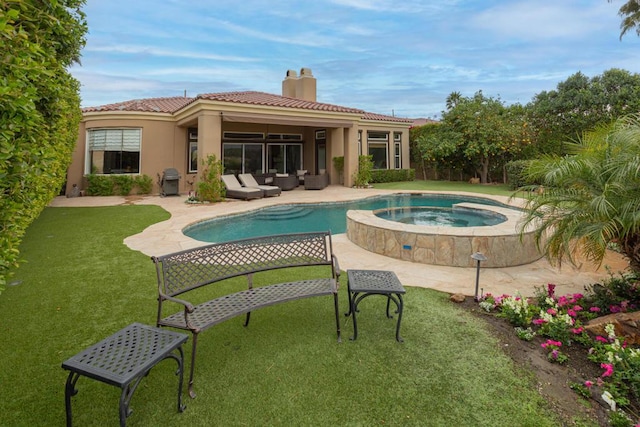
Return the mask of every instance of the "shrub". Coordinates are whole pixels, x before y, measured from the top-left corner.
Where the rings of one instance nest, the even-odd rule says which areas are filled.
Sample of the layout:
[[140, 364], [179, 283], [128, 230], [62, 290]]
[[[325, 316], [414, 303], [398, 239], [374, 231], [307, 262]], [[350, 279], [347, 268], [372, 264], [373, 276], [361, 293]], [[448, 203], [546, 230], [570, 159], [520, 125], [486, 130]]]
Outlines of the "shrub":
[[134, 187], [137, 187], [138, 191], [138, 194], [151, 194], [153, 186], [153, 181], [151, 177], [147, 175], [139, 175], [134, 177]]
[[223, 170], [221, 161], [217, 160], [216, 155], [210, 155], [205, 159], [203, 159], [203, 170], [201, 179], [197, 184], [197, 196], [199, 201], [219, 202], [226, 196], [226, 190], [222, 183], [221, 178], [222, 172]]
[[153, 181], [148, 175], [133, 176], [129, 175], [101, 175], [91, 174], [87, 175], [88, 187], [88, 195], [95, 196], [108, 196], [117, 195], [126, 196], [130, 194], [135, 190], [137, 194], [150, 194], [152, 189]]
[[529, 165], [530, 161], [526, 160], [515, 160], [506, 163], [505, 166], [509, 187], [511, 190], [515, 190], [521, 187], [528, 185], [533, 185], [536, 183], [527, 182], [524, 176], [524, 172]]
[[1, 293], [10, 274], [9, 270], [18, 266], [20, 244], [26, 230], [31, 223], [58, 193], [66, 177], [66, 173], [77, 138], [81, 116], [79, 90], [81, 85], [68, 71], [70, 66], [79, 60], [87, 29], [85, 16], [81, 9], [83, 1], [61, 0], [46, 2], [22, 1], [3, 2], [0, 11], [0, 31], [2, 42], [2, 65], [0, 69], [0, 204], [0, 290]]
[[354, 174], [353, 178], [354, 186], [359, 187], [365, 187], [370, 184], [372, 179], [373, 159], [373, 155], [360, 155], [359, 158], [358, 170]]
[[637, 272], [632, 272], [628, 273], [622, 273], [617, 276], [611, 275], [609, 279], [604, 281], [600, 284], [587, 285], [586, 289], [590, 294], [589, 300], [592, 306], [597, 307], [601, 310], [600, 314], [605, 314], [615, 312], [636, 310], [640, 305], [640, 279]]
[[372, 177], [370, 183], [400, 182], [407, 181], [415, 181], [415, 169], [388, 169], [386, 170], [373, 170], [371, 173]]

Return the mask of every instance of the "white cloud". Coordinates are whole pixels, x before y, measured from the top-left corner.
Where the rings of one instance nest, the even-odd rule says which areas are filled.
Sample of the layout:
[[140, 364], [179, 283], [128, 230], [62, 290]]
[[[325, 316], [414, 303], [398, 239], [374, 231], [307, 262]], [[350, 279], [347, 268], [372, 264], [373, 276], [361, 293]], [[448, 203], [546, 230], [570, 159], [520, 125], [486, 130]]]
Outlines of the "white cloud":
[[588, 34], [598, 33], [603, 28], [607, 28], [610, 22], [605, 19], [607, 9], [610, 13], [608, 17], [615, 16], [615, 9], [607, 8], [607, 3], [586, 6], [584, 2], [566, 1], [552, 3], [552, 2], [529, 1], [507, 2], [482, 11], [470, 19], [471, 24], [481, 30], [501, 35], [505, 37], [516, 37], [530, 40], [543, 39], [579, 39]]
[[111, 45], [107, 46], [88, 46], [84, 52], [126, 54], [131, 54], [136, 55], [140, 54], [164, 57], [177, 58], [202, 59], [221, 61], [248, 62], [256, 61], [256, 58], [233, 56], [219, 55], [201, 52], [192, 52], [180, 50], [172, 50], [162, 49], [152, 46], [124, 45]]

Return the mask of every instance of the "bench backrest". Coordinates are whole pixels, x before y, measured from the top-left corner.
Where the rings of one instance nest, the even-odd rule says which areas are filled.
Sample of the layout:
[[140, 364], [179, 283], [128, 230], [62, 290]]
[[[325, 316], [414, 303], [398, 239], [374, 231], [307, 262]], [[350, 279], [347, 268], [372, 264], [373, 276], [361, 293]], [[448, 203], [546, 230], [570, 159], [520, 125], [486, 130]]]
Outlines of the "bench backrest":
[[304, 233], [276, 235], [219, 243], [152, 258], [156, 265], [159, 291], [163, 295], [174, 296], [202, 286], [229, 278], [256, 272], [282, 268], [317, 265], [332, 265], [333, 256], [330, 232]]

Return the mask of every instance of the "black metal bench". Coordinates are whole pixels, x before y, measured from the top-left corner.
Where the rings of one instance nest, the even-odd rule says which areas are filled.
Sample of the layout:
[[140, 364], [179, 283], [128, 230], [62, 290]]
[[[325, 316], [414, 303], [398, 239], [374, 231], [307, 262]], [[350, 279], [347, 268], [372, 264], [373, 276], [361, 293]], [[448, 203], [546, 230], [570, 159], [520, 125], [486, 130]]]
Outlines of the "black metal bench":
[[[317, 296], [333, 295], [337, 335], [340, 342], [340, 324], [338, 306], [338, 291], [340, 271], [337, 259], [333, 253], [330, 232], [304, 233], [276, 235], [219, 243], [152, 258], [156, 265], [159, 292], [157, 325], [171, 327], [191, 331], [193, 335], [189, 385], [189, 395], [194, 398], [193, 381], [198, 333], [231, 318], [245, 314], [245, 327], [249, 322], [251, 312], [256, 309], [288, 301]], [[257, 287], [253, 287], [253, 273], [277, 269], [327, 265], [327, 277], [274, 284]], [[247, 276], [248, 289], [218, 297], [196, 305], [184, 299], [188, 292], [238, 276]], [[177, 303], [183, 310], [166, 316], [169, 305], [175, 309]]]

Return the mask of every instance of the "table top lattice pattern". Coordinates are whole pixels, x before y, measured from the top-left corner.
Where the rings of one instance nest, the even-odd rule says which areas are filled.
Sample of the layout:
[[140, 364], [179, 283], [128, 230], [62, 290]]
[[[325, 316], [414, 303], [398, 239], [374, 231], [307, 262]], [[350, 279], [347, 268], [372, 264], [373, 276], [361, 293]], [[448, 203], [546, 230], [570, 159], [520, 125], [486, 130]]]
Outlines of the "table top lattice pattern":
[[188, 335], [160, 329], [138, 323], [134, 323], [72, 357], [62, 364], [63, 368], [74, 371], [89, 377], [122, 387], [151, 368], [168, 354], [181, 345], [188, 339]]
[[380, 292], [385, 293], [405, 294], [405, 290], [400, 282], [394, 272], [390, 271], [376, 270], [347, 270], [347, 272], [350, 292], [357, 292], [376, 293]]

